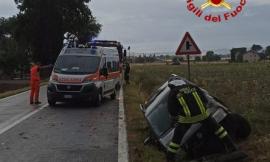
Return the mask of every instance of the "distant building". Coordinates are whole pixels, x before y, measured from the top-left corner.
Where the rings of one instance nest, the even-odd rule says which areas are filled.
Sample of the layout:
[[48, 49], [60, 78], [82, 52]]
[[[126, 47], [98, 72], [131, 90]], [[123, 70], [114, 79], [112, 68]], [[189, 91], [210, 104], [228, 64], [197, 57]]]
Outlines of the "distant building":
[[218, 55], [220, 56], [222, 61], [230, 61], [231, 59], [231, 55], [229, 54], [225, 55]]
[[243, 61], [246, 62], [251, 62], [249, 63], [253, 62], [257, 62], [265, 58], [265, 55], [263, 53], [259, 53], [255, 51], [251, 50], [251, 51], [246, 52], [248, 53], [243, 54]]

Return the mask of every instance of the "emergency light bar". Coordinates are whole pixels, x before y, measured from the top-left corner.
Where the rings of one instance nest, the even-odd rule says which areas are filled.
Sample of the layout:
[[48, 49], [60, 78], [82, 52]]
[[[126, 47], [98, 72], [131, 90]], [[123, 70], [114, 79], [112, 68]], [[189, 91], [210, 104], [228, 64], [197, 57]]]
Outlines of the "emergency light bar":
[[123, 56], [123, 47], [121, 43], [116, 41], [104, 40], [94, 40], [92, 41], [87, 43], [87, 46], [90, 47], [115, 47], [117, 48], [120, 60], [120, 62], [123, 62], [125, 58], [122, 58], [126, 56]]
[[95, 55], [97, 54], [97, 48], [67, 48], [64, 53], [65, 54], [75, 54], [73, 53], [80, 54]]

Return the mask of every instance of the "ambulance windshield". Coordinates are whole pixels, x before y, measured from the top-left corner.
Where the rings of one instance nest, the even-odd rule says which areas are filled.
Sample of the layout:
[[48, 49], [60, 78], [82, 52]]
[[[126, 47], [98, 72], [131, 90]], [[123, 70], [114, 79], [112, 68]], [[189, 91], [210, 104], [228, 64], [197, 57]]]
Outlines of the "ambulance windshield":
[[61, 55], [63, 56], [59, 56], [57, 60], [54, 68], [54, 72], [61, 74], [66, 74], [83, 75], [95, 73], [98, 69], [100, 62], [100, 57], [96, 56], [87, 56], [65, 55]]

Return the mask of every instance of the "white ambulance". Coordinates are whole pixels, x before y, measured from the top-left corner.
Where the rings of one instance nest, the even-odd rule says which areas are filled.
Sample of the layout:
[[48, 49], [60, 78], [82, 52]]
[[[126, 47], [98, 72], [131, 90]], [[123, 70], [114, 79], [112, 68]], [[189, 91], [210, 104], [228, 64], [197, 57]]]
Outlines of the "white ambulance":
[[116, 99], [116, 92], [120, 85], [120, 75], [119, 60], [119, 56], [118, 52], [116, 48], [99, 47], [81, 48], [71, 48], [65, 47], [61, 52], [57, 59], [52, 73], [50, 79], [47, 90], [47, 96], [48, 102], [50, 106], [55, 106], [56, 102], [81, 101], [87, 101], [91, 102], [96, 106], [100, 106], [103, 97], [108, 96], [112, 99]]

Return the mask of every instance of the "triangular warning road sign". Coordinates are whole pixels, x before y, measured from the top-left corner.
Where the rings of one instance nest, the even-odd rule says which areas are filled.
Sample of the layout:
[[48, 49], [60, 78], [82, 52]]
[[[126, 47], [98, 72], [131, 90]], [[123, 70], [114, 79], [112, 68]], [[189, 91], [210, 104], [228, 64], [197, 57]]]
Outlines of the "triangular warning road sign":
[[190, 32], [186, 32], [186, 33], [178, 48], [176, 52], [176, 55], [188, 55], [201, 54], [201, 50], [200, 50], [195, 42], [192, 38], [190, 34], [188, 33]]

